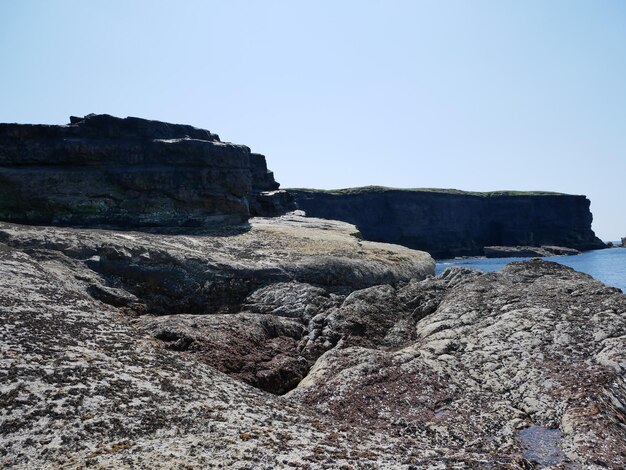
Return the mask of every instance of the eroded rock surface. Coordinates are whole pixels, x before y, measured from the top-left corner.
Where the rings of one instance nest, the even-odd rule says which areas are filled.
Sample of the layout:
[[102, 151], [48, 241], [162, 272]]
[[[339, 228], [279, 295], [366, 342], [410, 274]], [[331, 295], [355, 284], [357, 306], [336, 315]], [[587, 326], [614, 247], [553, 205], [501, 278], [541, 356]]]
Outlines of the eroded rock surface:
[[340, 304], [351, 290], [386, 283], [397, 284], [434, 273], [434, 262], [428, 254], [396, 246], [360, 241], [354, 226], [340, 222], [333, 222], [295, 216], [269, 219], [253, 219], [250, 225], [193, 235], [175, 235], [50, 227], [34, 227], [11, 224], [0, 224], [0, 241], [20, 250], [41, 261], [59, 263], [82, 283], [87, 294], [134, 317], [146, 315], [137, 320], [137, 326], [162, 342], [168, 349], [196, 354], [206, 362], [255, 386], [274, 393], [284, 393], [297, 385], [320, 354], [335, 344], [339, 338], [335, 333], [325, 335], [322, 346], [305, 347], [310, 321]]
[[[88, 295], [82, 279], [76, 279], [72, 267], [55, 259], [36, 259], [17, 249], [0, 243], [0, 455], [0, 467], [20, 469], [97, 468], [137, 469], [174, 468], [333, 468], [337, 465], [394, 468], [397, 461], [391, 451], [400, 441], [389, 440], [383, 435], [341, 426], [304, 407], [244, 385], [191, 356], [164, 348], [162, 342], [144, 334], [130, 323], [128, 316]], [[406, 460], [432, 454], [429, 450], [415, 449], [405, 456]]]
[[511, 264], [502, 271], [488, 274], [455, 267], [434, 278], [431, 256], [398, 246], [366, 242], [356, 238], [354, 225], [292, 216], [252, 220], [248, 226], [180, 235], [1, 224], [0, 234], [0, 464], [17, 468], [99, 467], [104, 468], [545, 468], [621, 469], [626, 458], [626, 297], [620, 292], [559, 264], [536, 260]]
[[520, 438], [521, 430], [534, 426], [559, 431], [558, 448], [554, 442], [549, 456], [562, 456], [557, 463], [564, 468], [621, 468], [626, 460], [626, 398], [624, 384], [626, 365], [626, 298], [618, 289], [607, 287], [585, 275], [558, 264], [536, 260], [522, 263], [512, 263], [501, 272], [474, 276], [446, 291], [435, 311], [417, 323], [415, 340], [401, 348], [346, 346], [328, 351], [320, 358], [306, 378], [289, 396], [341, 421], [383, 430], [393, 435], [417, 435], [435, 447], [439, 445], [494, 455], [533, 454], [537, 449], [528, 450], [528, 441]]

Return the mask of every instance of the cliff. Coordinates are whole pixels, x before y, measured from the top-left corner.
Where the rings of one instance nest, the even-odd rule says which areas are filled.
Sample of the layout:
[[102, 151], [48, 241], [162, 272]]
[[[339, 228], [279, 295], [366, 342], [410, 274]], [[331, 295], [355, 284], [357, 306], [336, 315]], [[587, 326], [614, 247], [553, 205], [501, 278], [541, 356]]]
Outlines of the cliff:
[[[539, 260], [512, 264], [493, 274], [453, 267], [434, 278], [435, 263], [430, 254], [397, 245], [364, 240], [355, 225], [293, 214], [249, 219], [250, 214], [278, 214], [294, 201], [278, 187], [263, 157], [200, 129], [132, 118], [90, 116], [72, 119], [69, 126], [0, 125], [0, 216], [20, 223], [0, 223], [0, 468], [96, 468], [313, 468], [501, 468], [505, 469], [564, 468], [622, 469], [626, 450], [626, 295], [566, 266]], [[456, 192], [371, 189], [331, 193], [294, 191], [302, 200], [364, 221], [371, 239], [387, 230], [401, 240], [418, 240], [418, 230], [467, 250], [477, 244], [473, 237], [485, 223], [499, 245], [516, 235], [539, 243], [545, 227], [576, 244], [594, 243], [588, 202], [584, 197], [549, 194], [471, 194]], [[101, 227], [119, 224], [124, 231]]]
[[583, 250], [603, 248], [604, 244], [596, 237], [591, 228], [592, 215], [589, 209], [590, 201], [584, 196], [537, 192], [505, 192], [473, 193], [454, 190], [423, 189], [411, 190], [376, 187], [366, 187], [332, 191], [305, 189], [288, 189], [289, 193], [294, 196], [299, 207], [311, 216], [345, 221], [356, 225], [365, 239], [399, 244], [413, 248], [427, 251], [437, 258], [471, 255], [482, 255], [484, 246], [503, 245], [509, 246], [522, 245], [532, 246], [553, 245]]
[[0, 124], [0, 219], [17, 223], [75, 225], [102, 225], [126, 227], [211, 225], [223, 222], [243, 222], [251, 215], [275, 215], [289, 210], [289, 197], [283, 192], [277, 192], [278, 186], [262, 155], [251, 153], [248, 147], [220, 141], [216, 134], [190, 126], [173, 124], [130, 117], [123, 119], [107, 115], [91, 115], [82, 118], [72, 117], [68, 125], [38, 125]]

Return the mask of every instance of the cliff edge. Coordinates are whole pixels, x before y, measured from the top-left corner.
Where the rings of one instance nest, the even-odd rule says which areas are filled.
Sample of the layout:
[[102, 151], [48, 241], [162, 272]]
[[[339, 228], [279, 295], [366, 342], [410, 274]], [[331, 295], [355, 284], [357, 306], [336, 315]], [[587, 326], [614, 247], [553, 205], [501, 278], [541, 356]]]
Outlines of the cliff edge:
[[245, 221], [252, 215], [278, 215], [292, 209], [293, 202], [284, 191], [277, 191], [279, 186], [268, 169], [263, 155], [252, 153], [248, 147], [221, 141], [218, 135], [194, 127], [130, 117], [124, 118], [92, 114], [81, 118], [71, 116], [69, 125], [42, 125], [0, 124], [0, 220], [18, 223], [91, 226], [102, 225], [121, 227], [178, 226], [209, 226], [224, 222], [237, 223]]
[[603, 248], [604, 244], [591, 229], [592, 215], [590, 211], [590, 202], [585, 196], [543, 192], [516, 192], [508, 191], [479, 193], [440, 189], [398, 189], [379, 187], [365, 187], [339, 190], [287, 189], [295, 198], [298, 206], [310, 216], [345, 221], [356, 225], [365, 239], [398, 244], [429, 252], [436, 258], [477, 255], [482, 255], [484, 246], [503, 245], [507, 246], [524, 245], [531, 246], [554, 245], [583, 250]]

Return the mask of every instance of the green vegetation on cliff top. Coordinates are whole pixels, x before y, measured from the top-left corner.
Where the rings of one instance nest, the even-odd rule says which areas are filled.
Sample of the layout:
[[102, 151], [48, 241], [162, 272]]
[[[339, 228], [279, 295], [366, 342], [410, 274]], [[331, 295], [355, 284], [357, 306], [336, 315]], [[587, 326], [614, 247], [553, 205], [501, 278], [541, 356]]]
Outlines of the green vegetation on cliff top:
[[371, 193], [393, 191], [406, 191], [413, 192], [436, 193], [459, 195], [465, 195], [485, 197], [508, 196], [567, 196], [567, 194], [555, 192], [539, 191], [516, 191], [504, 190], [485, 192], [464, 191], [456, 189], [436, 188], [396, 188], [380, 186], [365, 186], [361, 187], [325, 190], [321, 189], [301, 188], [284, 188], [288, 191], [299, 191], [313, 193], [322, 193], [336, 195], [344, 195], [357, 194], [369, 192]]

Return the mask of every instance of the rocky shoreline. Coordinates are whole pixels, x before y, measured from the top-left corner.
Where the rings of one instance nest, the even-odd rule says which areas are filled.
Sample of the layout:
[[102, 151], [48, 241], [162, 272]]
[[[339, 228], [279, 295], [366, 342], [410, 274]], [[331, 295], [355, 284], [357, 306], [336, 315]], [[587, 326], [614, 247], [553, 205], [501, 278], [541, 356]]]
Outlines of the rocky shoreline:
[[[0, 319], [0, 467], [22, 469], [94, 468], [417, 469], [470, 468], [517, 469], [555, 468], [622, 469], [626, 458], [626, 294], [567, 267], [539, 259], [511, 263], [497, 273], [450, 267], [437, 277], [432, 255], [400, 245], [367, 241], [356, 225], [289, 212], [294, 202], [278, 186], [262, 160], [241, 146], [223, 145], [209, 131], [142, 120], [89, 117], [73, 119], [69, 126], [0, 128], [11, 139], [0, 141], [0, 207]], [[106, 148], [138, 185], [148, 160], [162, 158], [158, 179], [172, 184], [151, 193], [169, 210], [160, 212], [113, 178]], [[63, 159], [79, 159], [80, 174], [101, 186], [64, 188], [58, 185], [70, 174]], [[107, 192], [134, 202], [100, 207], [87, 215], [75, 209], [84, 202]], [[202, 159], [194, 176], [181, 178], [175, 169], [181, 158]], [[35, 198], [35, 182], [51, 195], [48, 206]], [[77, 144], [95, 124], [100, 138]], [[26, 135], [38, 136], [29, 145], [15, 144]], [[167, 137], [177, 143], [154, 143]], [[194, 147], [190, 157], [183, 148]]]
[[[1, 224], [0, 231], [0, 330], [2, 391], [0, 462], [13, 468], [102, 467], [131, 468], [219, 468], [336, 468], [346, 464], [360, 468], [426, 468], [430, 467], [531, 468], [576, 465], [586, 468], [620, 468], [626, 455], [626, 387], [623, 374], [626, 367], [626, 295], [559, 264], [537, 260], [514, 263], [496, 274], [453, 268], [434, 278], [432, 257], [401, 247], [360, 241], [346, 224], [289, 217], [252, 221], [252, 229], [235, 235], [170, 235]], [[556, 436], [546, 451], [531, 437], [536, 433]]]
[[490, 258], [528, 257], [571, 256], [579, 254], [581, 253], [577, 250], [572, 248], [553, 246], [542, 246], [538, 247], [526, 246], [488, 246], [483, 249], [485, 257]]

